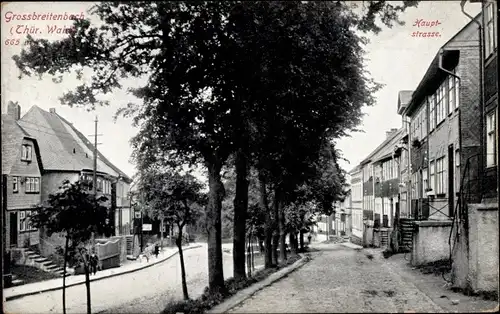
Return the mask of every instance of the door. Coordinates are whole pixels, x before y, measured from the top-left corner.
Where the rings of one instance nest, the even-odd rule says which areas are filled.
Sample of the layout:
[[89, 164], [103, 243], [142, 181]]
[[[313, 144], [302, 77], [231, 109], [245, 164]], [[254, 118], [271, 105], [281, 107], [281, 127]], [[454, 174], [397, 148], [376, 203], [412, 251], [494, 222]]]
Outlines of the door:
[[454, 197], [455, 193], [454, 188], [455, 183], [454, 168], [455, 168], [454, 161], [454, 149], [452, 144], [448, 148], [448, 207], [449, 217], [453, 217], [454, 215], [455, 208], [454, 207]]
[[10, 247], [17, 247], [18, 245], [18, 213], [16, 212], [11, 212], [10, 215]]

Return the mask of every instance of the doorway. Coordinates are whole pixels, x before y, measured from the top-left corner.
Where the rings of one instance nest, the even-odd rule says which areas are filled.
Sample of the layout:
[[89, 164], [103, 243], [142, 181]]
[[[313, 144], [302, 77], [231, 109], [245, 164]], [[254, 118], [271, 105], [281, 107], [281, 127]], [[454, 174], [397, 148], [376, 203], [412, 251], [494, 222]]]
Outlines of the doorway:
[[10, 247], [17, 247], [18, 245], [18, 213], [16, 212], [11, 212], [10, 215]]
[[455, 192], [454, 190], [455, 182], [454, 167], [455, 169], [454, 160], [454, 149], [452, 144], [448, 148], [448, 212], [448, 216], [453, 218], [454, 214], [454, 199]]

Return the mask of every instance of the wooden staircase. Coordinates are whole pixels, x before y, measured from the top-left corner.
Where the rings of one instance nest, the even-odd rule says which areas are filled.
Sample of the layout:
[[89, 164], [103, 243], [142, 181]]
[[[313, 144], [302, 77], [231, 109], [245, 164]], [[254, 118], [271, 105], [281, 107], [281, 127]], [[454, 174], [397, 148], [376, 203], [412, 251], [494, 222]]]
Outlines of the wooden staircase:
[[414, 220], [409, 218], [401, 218], [400, 220], [401, 234], [401, 251], [410, 251], [412, 248], [413, 237], [414, 225]]
[[387, 229], [381, 229], [380, 232], [380, 243], [381, 247], [387, 247], [389, 242], [389, 233]]

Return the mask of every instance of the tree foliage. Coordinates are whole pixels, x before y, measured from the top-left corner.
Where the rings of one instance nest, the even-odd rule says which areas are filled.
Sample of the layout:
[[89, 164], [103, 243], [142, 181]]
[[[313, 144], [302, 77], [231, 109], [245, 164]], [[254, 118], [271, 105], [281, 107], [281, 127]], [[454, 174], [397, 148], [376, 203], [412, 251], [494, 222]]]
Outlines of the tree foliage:
[[57, 233], [67, 234], [70, 238], [73, 244], [83, 244], [91, 239], [92, 232], [99, 234], [107, 233], [110, 227], [106, 222], [109, 217], [109, 210], [103, 205], [108, 199], [104, 196], [95, 197], [92, 193], [89, 193], [89, 187], [88, 183], [79, 181], [74, 183], [65, 180], [56, 193], [50, 194], [47, 202], [36, 207], [34, 212], [30, 218], [32, 224], [37, 228], [43, 228], [48, 236]]
[[89, 182], [83, 181], [78, 181], [72, 184], [69, 180], [65, 180], [56, 193], [50, 194], [46, 203], [38, 205], [35, 209], [30, 219], [32, 225], [45, 231], [49, 237], [55, 233], [61, 233], [65, 235], [66, 241], [64, 252], [63, 281], [63, 310], [66, 314], [65, 290], [66, 266], [69, 258], [75, 258], [83, 264], [85, 272], [85, 280], [87, 292], [87, 312], [90, 314], [91, 310], [90, 277], [89, 279], [89, 252], [85, 246], [91, 238], [93, 234], [107, 234], [114, 226], [109, 224], [109, 219], [110, 213], [105, 205], [108, 199], [104, 196], [97, 196], [89, 192], [91, 186]]
[[222, 255], [220, 237], [222, 200], [225, 194], [220, 172], [230, 155], [241, 148], [242, 136], [251, 148], [249, 152], [260, 170], [268, 176], [269, 182], [284, 191], [290, 192], [303, 182], [310, 164], [318, 160], [322, 145], [327, 140], [345, 135], [361, 122], [361, 106], [374, 104], [374, 93], [381, 87], [371, 80], [363, 67], [363, 39], [354, 30], [379, 32], [378, 21], [390, 27], [407, 7], [416, 6], [416, 1], [403, 1], [402, 7], [383, 1], [364, 1], [365, 9], [358, 13], [346, 2], [297, 1], [282, 2], [210, 1], [160, 2], [100, 2], [90, 11], [101, 19], [101, 24], [92, 25], [88, 20], [75, 21], [75, 32], [59, 42], [28, 37], [27, 48], [13, 58], [23, 75], [48, 73], [61, 82], [64, 74], [74, 73], [82, 80], [84, 70], [91, 69], [92, 77], [61, 97], [63, 104], [84, 106], [91, 109], [107, 102], [101, 97], [121, 88], [124, 79], [132, 78], [144, 84], [130, 90], [143, 104], [126, 104], [117, 114], [133, 118], [140, 131], [132, 141], [134, 159], [140, 171], [153, 171], [152, 165], [167, 163], [203, 163], [208, 171], [210, 192], [206, 213], [209, 248], [209, 284], [214, 289], [223, 287]]
[[157, 218], [161, 217], [168, 222], [176, 224], [180, 228], [192, 223], [196, 223], [202, 209], [206, 204], [206, 196], [202, 191], [204, 187], [195, 177], [190, 174], [184, 174], [174, 171], [166, 171], [161, 173], [155, 172], [146, 172], [142, 173], [139, 185], [139, 192], [144, 200], [145, 207], [148, 215]]

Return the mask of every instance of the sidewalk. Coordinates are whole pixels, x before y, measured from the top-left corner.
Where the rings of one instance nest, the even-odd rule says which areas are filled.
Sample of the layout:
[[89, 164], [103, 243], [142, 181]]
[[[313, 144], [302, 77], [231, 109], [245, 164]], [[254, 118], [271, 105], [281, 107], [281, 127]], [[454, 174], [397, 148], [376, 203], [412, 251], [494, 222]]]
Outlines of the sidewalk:
[[498, 311], [498, 301], [486, 300], [478, 296], [468, 296], [462, 293], [452, 291], [449, 285], [441, 275], [429, 274], [424, 274], [417, 268], [411, 266], [409, 262], [404, 258], [404, 254], [397, 254], [385, 259], [382, 255], [383, 249], [377, 248], [364, 249], [365, 252], [373, 254], [374, 258], [381, 260], [388, 266], [391, 271], [395, 272], [405, 280], [414, 284], [419, 290], [425, 294], [435, 303], [448, 312], [455, 313], [491, 312]]
[[[158, 258], [152, 257], [150, 258], [149, 262], [137, 260], [133, 261], [129, 261], [119, 267], [99, 271], [96, 275], [90, 275], [90, 282], [95, 281], [116, 276], [138, 271], [142, 269], [147, 268], [160, 263], [176, 255], [178, 252], [177, 248], [166, 248], [160, 252]], [[54, 279], [8, 288], [3, 290], [4, 298], [7, 301], [30, 295], [62, 289], [63, 277]], [[74, 275], [66, 277], [66, 288], [86, 283], [85, 282], [85, 275]], [[192, 243], [182, 249], [184, 250], [188, 250], [205, 246], [207, 244], [199, 243]]]

